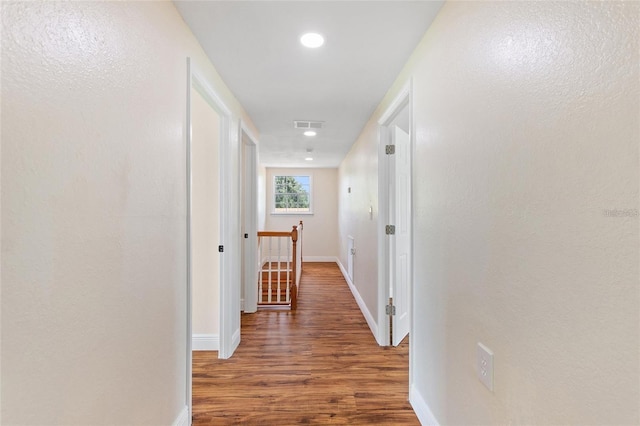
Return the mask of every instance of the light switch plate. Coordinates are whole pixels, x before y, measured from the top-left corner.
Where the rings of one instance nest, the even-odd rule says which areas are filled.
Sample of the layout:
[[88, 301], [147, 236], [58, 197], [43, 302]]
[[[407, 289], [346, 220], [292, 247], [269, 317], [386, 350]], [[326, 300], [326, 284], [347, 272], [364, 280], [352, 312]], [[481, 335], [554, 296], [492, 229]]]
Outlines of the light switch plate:
[[490, 390], [493, 392], [493, 373], [494, 367], [493, 356], [493, 352], [483, 344], [478, 342], [477, 347], [477, 371], [479, 380]]

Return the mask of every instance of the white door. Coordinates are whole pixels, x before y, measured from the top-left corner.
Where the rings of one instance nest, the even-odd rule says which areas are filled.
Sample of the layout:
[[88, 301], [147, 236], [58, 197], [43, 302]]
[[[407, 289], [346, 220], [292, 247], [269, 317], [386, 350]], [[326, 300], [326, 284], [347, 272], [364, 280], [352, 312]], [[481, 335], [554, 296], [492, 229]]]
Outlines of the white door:
[[392, 343], [395, 347], [408, 335], [410, 327], [410, 318], [409, 313], [410, 305], [411, 257], [411, 213], [412, 209], [411, 202], [411, 164], [410, 135], [398, 126], [393, 126], [392, 130], [395, 147], [395, 155], [391, 156], [395, 164], [392, 169], [395, 175], [394, 180], [394, 211], [391, 215], [395, 217], [395, 232], [391, 263], [392, 282], [391, 291], [396, 312], [392, 317]]

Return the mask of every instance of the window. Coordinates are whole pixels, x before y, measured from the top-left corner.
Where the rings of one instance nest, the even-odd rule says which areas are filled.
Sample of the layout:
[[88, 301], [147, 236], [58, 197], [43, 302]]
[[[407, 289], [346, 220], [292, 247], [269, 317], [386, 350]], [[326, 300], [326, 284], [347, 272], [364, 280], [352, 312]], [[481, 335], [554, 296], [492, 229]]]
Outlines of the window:
[[311, 214], [311, 176], [274, 175], [274, 205], [273, 214]]

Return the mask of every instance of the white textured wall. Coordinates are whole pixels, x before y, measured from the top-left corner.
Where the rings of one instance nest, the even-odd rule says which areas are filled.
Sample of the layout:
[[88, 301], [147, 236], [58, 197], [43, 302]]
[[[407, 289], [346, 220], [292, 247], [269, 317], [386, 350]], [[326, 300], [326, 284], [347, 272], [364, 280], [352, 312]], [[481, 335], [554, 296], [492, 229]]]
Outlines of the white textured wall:
[[[422, 396], [440, 424], [525, 424], [536, 425], [639, 424], [639, 231], [637, 211], [639, 207], [640, 75], [640, 4], [629, 2], [447, 2], [340, 169], [341, 233], [355, 233], [358, 240], [366, 227], [374, 230], [365, 213], [368, 201], [366, 194], [343, 195], [345, 187], [358, 181], [373, 189], [376, 179], [373, 164], [376, 135], [371, 126], [409, 77], [413, 77], [416, 143], [414, 165], [415, 297], [413, 351], [414, 396]], [[495, 391], [491, 394], [475, 377], [475, 345], [479, 340], [495, 352]], [[357, 264], [356, 274], [375, 269], [375, 245], [358, 244], [358, 261], [367, 256], [368, 265]], [[628, 218], [605, 216], [606, 209], [627, 209]], [[346, 246], [342, 238], [341, 259], [346, 264]]]
[[167, 2], [2, 2], [2, 169], [1, 174], [2, 196], [2, 354], [2, 425], [108, 424], [149, 425], [171, 424], [184, 407], [186, 391], [186, 184], [185, 177], [186, 57], [190, 55], [206, 81], [239, 117], [243, 110], [224, 85], [172, 4]]
[[[335, 258], [338, 254], [337, 228], [338, 218], [338, 201], [337, 191], [338, 169], [332, 168], [267, 168], [265, 184], [266, 192], [266, 213], [265, 230], [274, 231], [290, 231], [292, 226], [298, 224], [301, 219], [304, 223], [303, 246], [303, 259], [312, 261], [311, 257], [328, 258]], [[275, 175], [312, 175], [312, 215], [273, 215], [273, 180]]]
[[217, 249], [220, 242], [220, 216], [219, 211], [220, 199], [219, 160], [220, 120], [218, 115], [197, 90], [191, 88], [192, 143], [192, 298], [192, 334], [219, 335], [219, 296], [220, 274], [220, 254]]
[[[348, 236], [353, 237], [357, 255], [354, 258], [353, 283], [375, 321], [378, 317], [378, 306], [377, 302], [378, 292], [378, 244], [377, 239], [378, 209], [378, 129], [376, 120], [371, 120], [364, 128], [360, 136], [339, 168], [338, 194], [339, 198], [338, 229], [339, 255], [340, 262], [345, 268], [348, 264]], [[350, 186], [351, 193], [347, 192]]]

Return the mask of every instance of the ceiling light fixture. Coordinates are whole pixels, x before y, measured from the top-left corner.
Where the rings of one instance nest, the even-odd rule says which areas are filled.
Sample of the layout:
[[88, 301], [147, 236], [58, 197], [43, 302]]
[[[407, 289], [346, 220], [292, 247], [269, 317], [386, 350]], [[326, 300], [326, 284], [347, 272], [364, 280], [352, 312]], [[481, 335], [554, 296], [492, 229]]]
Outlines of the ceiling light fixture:
[[305, 160], [308, 161], [313, 161], [313, 158], [311, 157], [306, 157]]
[[308, 130], [304, 132], [304, 135], [309, 137], [316, 136], [317, 133], [316, 132], [311, 130]]
[[300, 41], [305, 47], [312, 48], [318, 48], [324, 44], [324, 40], [323, 36], [317, 33], [307, 33], [301, 36]]

